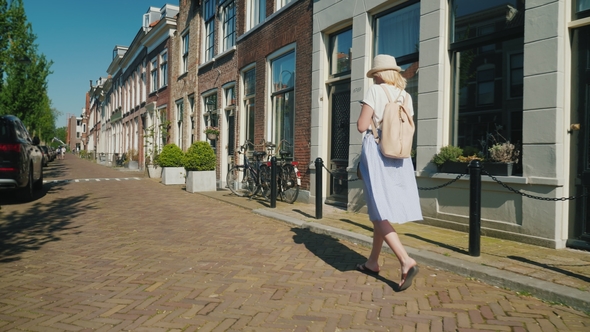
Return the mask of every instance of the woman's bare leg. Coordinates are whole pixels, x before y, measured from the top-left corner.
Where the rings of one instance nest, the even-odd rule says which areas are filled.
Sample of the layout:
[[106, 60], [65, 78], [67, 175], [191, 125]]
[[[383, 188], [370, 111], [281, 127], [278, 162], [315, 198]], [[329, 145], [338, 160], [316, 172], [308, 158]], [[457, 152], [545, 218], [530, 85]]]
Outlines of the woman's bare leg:
[[380, 232], [380, 228], [375, 224], [382, 223], [379, 221], [377, 222], [373, 222], [373, 236], [372, 247], [370, 255], [365, 265], [368, 268], [374, 271], [380, 271], [379, 262], [379, 257], [381, 252], [384, 239], [383, 235]]
[[[373, 239], [371, 253], [365, 265], [365, 267], [374, 271], [380, 271], [379, 258], [382, 248], [383, 242], [385, 242], [392, 250], [398, 259], [400, 264], [402, 275], [405, 275], [413, 266], [417, 265], [416, 261], [410, 257], [402, 244], [396, 231], [388, 221], [373, 221]], [[403, 285], [404, 280], [402, 280], [399, 286]]]

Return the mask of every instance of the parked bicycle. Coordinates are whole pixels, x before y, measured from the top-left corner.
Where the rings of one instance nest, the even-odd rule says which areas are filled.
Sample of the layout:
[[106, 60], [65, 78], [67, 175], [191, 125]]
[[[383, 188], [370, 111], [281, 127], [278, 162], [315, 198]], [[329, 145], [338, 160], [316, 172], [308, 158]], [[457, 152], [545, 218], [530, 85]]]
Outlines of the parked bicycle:
[[265, 151], [253, 151], [254, 162], [250, 163], [247, 153], [250, 146], [254, 146], [248, 139], [243, 145], [239, 147], [238, 154], [243, 154], [243, 164], [232, 166], [228, 172], [226, 179], [227, 187], [236, 195], [242, 197], [246, 196], [251, 198], [259, 193], [266, 197], [268, 196], [269, 184], [265, 181], [271, 176], [266, 174], [271, 172], [270, 171], [263, 159], [267, 154]]
[[[287, 140], [281, 140], [277, 149], [277, 153], [279, 157], [276, 162], [277, 170], [276, 174], [277, 194], [277, 198], [287, 203], [291, 203], [295, 202], [298, 196], [301, 180], [297, 161], [290, 161], [286, 159], [292, 155], [289, 149], [282, 149], [285, 147], [289, 148], [290, 144]], [[267, 161], [267, 166], [269, 167], [269, 171], [265, 173], [268, 177], [266, 181], [270, 183], [271, 179], [270, 169], [271, 163]]]

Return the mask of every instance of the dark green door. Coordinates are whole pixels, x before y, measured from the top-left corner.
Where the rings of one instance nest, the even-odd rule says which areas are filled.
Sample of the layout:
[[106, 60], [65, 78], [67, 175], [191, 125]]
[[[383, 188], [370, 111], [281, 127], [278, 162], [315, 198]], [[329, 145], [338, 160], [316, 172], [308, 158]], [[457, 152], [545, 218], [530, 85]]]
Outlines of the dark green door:
[[348, 190], [347, 173], [350, 139], [350, 83], [348, 82], [332, 86], [330, 90], [330, 120], [331, 124], [330, 131], [330, 153], [329, 168], [332, 175], [330, 178], [330, 190], [329, 195], [325, 202], [327, 204], [346, 206], [348, 198]]
[[[574, 30], [573, 35], [573, 73], [572, 71], [573, 85], [572, 94], [573, 117], [579, 125], [579, 130], [572, 132], [574, 140], [577, 140], [578, 150], [578, 159], [576, 176], [577, 194], [590, 194], [590, 78], [590, 26]], [[590, 245], [590, 197], [583, 197], [575, 200], [576, 208], [576, 218], [574, 228], [574, 235], [569, 237], [573, 242], [580, 241], [582, 245]]]

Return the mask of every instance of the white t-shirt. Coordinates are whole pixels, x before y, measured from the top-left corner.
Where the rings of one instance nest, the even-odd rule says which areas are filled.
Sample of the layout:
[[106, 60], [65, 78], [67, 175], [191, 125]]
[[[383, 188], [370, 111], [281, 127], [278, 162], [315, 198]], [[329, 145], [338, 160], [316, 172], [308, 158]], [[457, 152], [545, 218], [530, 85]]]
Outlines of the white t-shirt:
[[[385, 105], [389, 102], [386, 94], [382, 87], [378, 84], [374, 84], [367, 92], [362, 102], [373, 108], [374, 112], [373, 118], [377, 124], [382, 120]], [[404, 103], [404, 98], [408, 98], [408, 102], [406, 104], [407, 110], [412, 117], [414, 115], [412, 99], [410, 94], [406, 92], [402, 92], [400, 96], [400, 94], [400, 89], [392, 85], [386, 84], [381, 84], [388, 88], [391, 98], [394, 99], [399, 95], [399, 99], [397, 100], [401, 103]]]

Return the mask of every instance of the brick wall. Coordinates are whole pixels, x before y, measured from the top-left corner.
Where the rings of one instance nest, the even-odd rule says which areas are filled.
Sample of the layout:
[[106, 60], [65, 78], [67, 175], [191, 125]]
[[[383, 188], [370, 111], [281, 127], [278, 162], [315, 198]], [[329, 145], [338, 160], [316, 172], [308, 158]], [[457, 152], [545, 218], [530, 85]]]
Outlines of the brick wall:
[[[312, 48], [312, 26], [313, 6], [312, 1], [300, 1], [271, 19], [263, 26], [238, 39], [238, 68], [240, 69], [256, 62], [256, 91], [255, 110], [256, 114], [255, 143], [260, 142], [264, 135], [265, 111], [272, 106], [267, 104], [269, 91], [266, 90], [267, 64], [267, 56], [272, 53], [287, 45], [296, 44], [295, 114], [295, 159], [300, 162], [300, 169], [302, 176], [302, 189], [309, 190], [309, 172], [308, 167], [311, 160], [310, 151], [311, 128]], [[245, 25], [244, 16], [238, 16], [238, 26], [239, 36], [243, 34]], [[267, 18], [271, 14], [274, 7], [274, 1], [267, 1]], [[238, 0], [238, 8], [245, 8], [245, 0]]]

